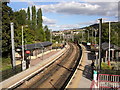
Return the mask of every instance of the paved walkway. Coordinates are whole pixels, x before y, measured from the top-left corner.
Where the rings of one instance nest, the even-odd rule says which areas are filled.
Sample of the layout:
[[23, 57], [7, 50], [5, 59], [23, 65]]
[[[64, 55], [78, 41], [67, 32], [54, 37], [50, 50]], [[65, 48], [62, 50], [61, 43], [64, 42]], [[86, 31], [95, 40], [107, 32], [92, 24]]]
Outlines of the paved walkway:
[[83, 52], [83, 54], [81, 58], [81, 64], [80, 64], [74, 77], [71, 81], [71, 82], [68, 86], [67, 88], [75, 88], [81, 90], [83, 90], [83, 88], [88, 90], [90, 88], [92, 80], [91, 82], [91, 65], [92, 61], [87, 59], [92, 56], [88, 55], [89, 52], [87, 51], [86, 50], [84, 46], [82, 46]]
[[23, 71], [22, 72], [15, 75], [7, 79], [0, 83], [0, 89], [1, 90], [1, 88], [7, 88], [22, 81], [23, 80], [25, 80], [27, 78], [40, 70], [42, 70], [42, 68], [43, 68], [51, 63], [57, 59], [55, 58], [58, 58], [66, 52], [67, 49], [68, 51], [69, 46], [67, 45], [66, 44], [65, 48], [64, 48], [60, 50], [56, 53], [55, 53], [52, 55], [49, 54], [50, 57], [49, 58], [45, 57], [47, 58], [43, 60], [40, 60], [42, 61], [38, 63], [36, 62], [34, 66], [30, 67], [30, 68]]
[[[35, 65], [41, 61], [46, 59], [53, 55], [61, 50], [62, 49], [56, 49], [58, 50], [54, 49], [52, 50], [47, 51], [42, 54], [42, 53], [36, 56], [32, 56], [28, 57], [31, 58], [30, 62], [30, 66], [34, 66]], [[21, 64], [21, 60], [16, 60], [16, 65], [17, 65]]]
[[82, 76], [80, 80], [80, 82], [78, 86], [78, 88], [90, 88], [92, 80], [91, 82], [91, 74], [92, 76], [91, 69], [91, 60], [88, 60], [87, 53], [86, 55], [86, 59], [85, 66], [83, 71]]
[[45, 60], [50, 58], [50, 56], [51, 56], [60, 51], [61, 50], [51, 50], [53, 51], [48, 51], [48, 53], [44, 53], [42, 57], [42, 55], [37, 58], [38, 59], [32, 59], [30, 62], [30, 66], [34, 66], [39, 63]]

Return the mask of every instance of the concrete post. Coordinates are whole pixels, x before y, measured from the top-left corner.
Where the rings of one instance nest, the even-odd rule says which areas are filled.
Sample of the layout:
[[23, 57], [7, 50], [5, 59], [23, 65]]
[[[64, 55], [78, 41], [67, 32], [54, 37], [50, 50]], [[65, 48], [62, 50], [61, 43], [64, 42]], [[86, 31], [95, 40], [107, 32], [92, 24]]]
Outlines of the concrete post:
[[12, 65], [13, 69], [14, 69], [16, 65], [15, 56], [15, 48], [14, 44], [15, 46], [14, 41], [14, 25], [11, 21], [10, 26], [11, 24], [11, 36], [12, 48]]

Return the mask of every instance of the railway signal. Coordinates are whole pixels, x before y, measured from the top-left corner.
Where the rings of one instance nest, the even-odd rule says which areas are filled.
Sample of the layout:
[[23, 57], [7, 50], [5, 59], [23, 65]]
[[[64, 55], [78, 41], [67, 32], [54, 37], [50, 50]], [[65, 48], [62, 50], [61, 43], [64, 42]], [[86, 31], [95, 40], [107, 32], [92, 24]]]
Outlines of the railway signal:
[[30, 54], [30, 51], [28, 50], [27, 49], [25, 53], [27, 54]]

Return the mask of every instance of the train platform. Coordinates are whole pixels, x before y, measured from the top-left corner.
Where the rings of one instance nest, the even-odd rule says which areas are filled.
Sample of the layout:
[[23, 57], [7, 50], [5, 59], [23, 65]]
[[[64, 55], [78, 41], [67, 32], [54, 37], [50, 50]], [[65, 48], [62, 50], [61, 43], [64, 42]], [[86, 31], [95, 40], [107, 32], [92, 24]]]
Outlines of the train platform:
[[90, 52], [89, 53], [83, 45], [81, 45], [82, 47], [83, 53], [82, 54], [81, 61], [78, 68], [77, 69], [77, 70], [74, 76], [73, 75], [73, 79], [72, 79], [67, 87], [68, 88], [75, 88], [80, 90], [87, 89], [88, 90], [90, 87], [92, 82], [91, 77], [91, 63], [92, 61], [88, 59], [88, 55]]
[[37, 57], [38, 58], [33, 58], [35, 57], [37, 56], [35, 56], [31, 59], [30, 64], [31, 67], [34, 66], [39, 63], [47, 59], [49, 59], [53, 54], [54, 56], [56, 52], [57, 54], [61, 49], [56, 50], [57, 49], [51, 50], [44, 53], [43, 54], [39, 54]]
[[[29, 66], [34, 66], [35, 65], [40, 61], [45, 59], [48, 58], [61, 50], [62, 49], [51, 49], [53, 50], [49, 50], [40, 54], [39, 54], [36, 56], [31, 56], [27, 58], [30, 58], [31, 62], [30, 63], [31, 65]], [[16, 65], [17, 65], [21, 64], [21, 60], [16, 60]], [[36, 64], [36, 62], [37, 62], [37, 63]]]
[[53, 52], [50, 52], [46, 54], [43, 56], [44, 60], [42, 59], [43, 60], [40, 59], [41, 57], [31, 61], [31, 67], [28, 69], [9, 78], [0, 83], [0, 89], [3, 88], [10, 88], [14, 86], [15, 85], [16, 85], [22, 81], [26, 80], [28, 78], [33, 75], [37, 72], [41, 70], [46, 67], [46, 66], [50, 64], [62, 55], [69, 49], [69, 45], [66, 45], [65, 48], [62, 49], [57, 51], [57, 50]]

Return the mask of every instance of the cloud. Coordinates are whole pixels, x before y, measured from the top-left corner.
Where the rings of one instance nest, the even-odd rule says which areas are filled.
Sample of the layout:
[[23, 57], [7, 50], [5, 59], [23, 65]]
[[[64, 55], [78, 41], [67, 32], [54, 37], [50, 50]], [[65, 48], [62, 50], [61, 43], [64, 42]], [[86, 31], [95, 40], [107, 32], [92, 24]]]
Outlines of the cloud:
[[[73, 0], [71, 1], [75, 1], [82, 2], [80, 1], [89, 2], [118, 2], [120, 0]], [[32, 0], [35, 2], [62, 2], [69, 1], [71, 0]], [[28, 2], [30, 0], [9, 0], [12, 2]]]
[[102, 2], [104, 3], [98, 2], [96, 2], [92, 3], [94, 2], [87, 3], [83, 3], [77, 2], [71, 1], [73, 2], [61, 2], [57, 4], [43, 5], [39, 5], [35, 6], [38, 8], [42, 8], [43, 11], [47, 13], [47, 12], [60, 13], [70, 15], [76, 14], [74, 15], [96, 15], [111, 16], [115, 16], [117, 13], [118, 8], [117, 10], [118, 5], [117, 3], [109, 2]]
[[69, 29], [80, 28], [80, 25], [78, 24], [67, 24], [59, 25], [53, 24], [55, 25], [48, 25], [48, 27], [54, 31], [61, 30]]
[[[69, 29], [75, 29], [87, 26], [94, 24], [98, 24], [99, 22], [99, 20], [95, 20], [93, 21], [88, 21], [74, 24], [67, 24], [59, 25], [53, 24], [55, 25], [52, 24], [47, 26], [54, 31], [62, 30], [60, 31], [64, 30]], [[110, 20], [103, 18], [103, 23], [109, 22]], [[116, 22], [115, 20], [114, 22]], [[112, 20], [112, 22], [113, 22], [113, 21]]]
[[42, 16], [43, 20], [43, 24], [47, 24], [54, 25], [56, 22], [56, 20], [47, 18], [48, 17]]
[[97, 1], [93, 0], [82, 0], [80, 1], [89, 2], [119, 2], [119, 0], [95, 0]]

